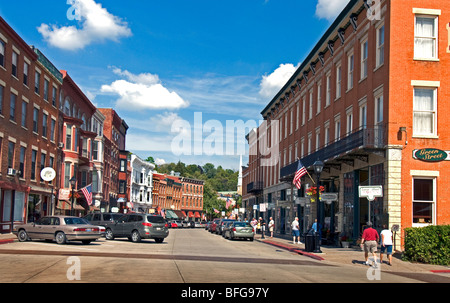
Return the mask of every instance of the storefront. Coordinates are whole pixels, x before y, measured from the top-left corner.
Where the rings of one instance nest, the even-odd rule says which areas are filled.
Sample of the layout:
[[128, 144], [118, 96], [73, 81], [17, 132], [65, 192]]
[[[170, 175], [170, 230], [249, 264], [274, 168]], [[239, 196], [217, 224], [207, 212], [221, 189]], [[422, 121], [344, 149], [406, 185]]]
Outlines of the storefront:
[[12, 231], [14, 224], [19, 223], [26, 223], [26, 216], [27, 204], [30, 188], [8, 182], [0, 181], [0, 233], [9, 233]]

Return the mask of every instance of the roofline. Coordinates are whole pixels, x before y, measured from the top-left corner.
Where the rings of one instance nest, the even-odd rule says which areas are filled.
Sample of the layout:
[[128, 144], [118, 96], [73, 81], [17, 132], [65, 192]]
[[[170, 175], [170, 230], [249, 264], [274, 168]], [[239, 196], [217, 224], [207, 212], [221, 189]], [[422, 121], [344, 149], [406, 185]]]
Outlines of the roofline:
[[334, 38], [330, 39], [331, 34], [339, 28], [339, 26], [348, 14], [358, 3], [366, 0], [351, 0], [338, 16], [321, 38], [309, 54], [291, 77], [264, 109], [260, 112], [263, 117], [266, 113], [272, 106], [282, 94], [291, 84], [295, 78], [297, 78], [301, 71], [305, 70], [305, 68], [309, 67], [308, 63], [319, 53], [319, 51], [323, 44], [330, 40], [335, 40]]

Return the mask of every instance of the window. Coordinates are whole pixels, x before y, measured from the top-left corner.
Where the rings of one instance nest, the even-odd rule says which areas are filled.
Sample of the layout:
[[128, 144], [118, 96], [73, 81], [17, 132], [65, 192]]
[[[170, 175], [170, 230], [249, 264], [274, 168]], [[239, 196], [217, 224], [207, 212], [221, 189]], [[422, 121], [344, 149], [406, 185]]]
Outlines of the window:
[[336, 116], [338, 117], [335, 117], [335, 139], [336, 141], [340, 139], [341, 131], [341, 127], [340, 116]]
[[36, 150], [32, 150], [31, 165], [31, 176], [30, 174], [31, 180], [36, 180], [36, 172], [37, 156], [37, 152]]
[[69, 188], [70, 186], [70, 180], [71, 176], [70, 175], [71, 171], [71, 167], [70, 163], [65, 163], [64, 180], [64, 186], [65, 188]]
[[360, 105], [360, 128], [365, 129], [366, 129], [367, 125], [367, 105], [368, 104], [364, 103]]
[[318, 83], [317, 86], [317, 114], [320, 113], [321, 109], [321, 83]]
[[378, 27], [377, 30], [377, 41], [376, 60], [376, 65], [377, 67], [383, 64], [384, 64], [384, 51], [385, 29], [383, 24], [382, 26]]
[[12, 53], [12, 68], [11, 72], [13, 76], [17, 78], [17, 69], [18, 55], [14, 50]]
[[36, 94], [40, 94], [40, 73], [36, 71], [35, 74], [35, 92]]
[[346, 133], [349, 134], [352, 132], [353, 128], [353, 114], [352, 109], [348, 110], [347, 111], [346, 116], [347, 128]]
[[309, 93], [309, 109], [308, 120], [311, 120], [313, 116], [313, 91], [312, 89]]
[[14, 157], [15, 143], [10, 141], [9, 140], [8, 147], [8, 168], [14, 168]]
[[437, 48], [438, 28], [437, 24], [438, 18], [435, 16], [422, 16], [416, 15], [415, 20], [415, 27], [414, 50], [414, 58], [421, 59], [437, 59]]
[[55, 135], [56, 121], [55, 119], [51, 119], [51, 123], [50, 138], [51, 141], [55, 141]]
[[121, 159], [120, 162], [120, 170], [118, 171], [122, 172], [126, 172], [126, 166], [127, 160], [123, 159]]
[[35, 107], [33, 109], [33, 132], [38, 133], [38, 123], [39, 109]]
[[413, 179], [413, 205], [412, 209], [413, 213], [413, 224], [423, 225], [428, 224], [433, 224], [434, 220], [435, 188], [435, 178], [426, 179], [428, 178], [417, 178], [417, 177]]
[[[45, 165], [46, 163], [46, 155], [45, 153], [41, 153], [41, 160], [40, 167], [40, 171], [46, 167]], [[40, 180], [43, 181], [42, 177]]]
[[22, 127], [26, 128], [27, 114], [27, 109], [28, 103], [26, 101], [22, 101], [22, 108], [21, 123]]
[[5, 65], [5, 59], [4, 61], [5, 53], [5, 41], [4, 43], [1, 39], [0, 41], [0, 66], [4, 67]]
[[3, 106], [4, 92], [4, 88], [1, 84], [0, 86], [0, 115], [4, 114], [3, 113]]
[[354, 54], [352, 53], [348, 55], [348, 75], [347, 79], [348, 81], [347, 86], [347, 90], [349, 90], [353, 88], [353, 83], [354, 79], [353, 74], [354, 76]]
[[366, 38], [361, 44], [361, 79], [363, 79], [367, 77], [368, 73], [368, 41]]
[[56, 107], [57, 93], [57, 88], [53, 86], [52, 89], [52, 104], [55, 108]]
[[436, 102], [437, 88], [414, 88], [413, 120], [413, 135], [426, 136], [432, 135], [436, 135], [436, 116], [437, 100]]
[[331, 75], [329, 72], [326, 76], [326, 102], [325, 106], [329, 106], [330, 105], [331, 93]]
[[307, 99], [303, 98], [302, 107], [302, 125], [306, 124], [305, 123], [306, 113], [306, 100]]
[[49, 82], [46, 78], [44, 81], [44, 100], [47, 101], [49, 100]]
[[28, 80], [29, 64], [26, 62], [24, 62], [23, 80], [23, 84], [27, 86], [28, 86]]
[[342, 72], [342, 68], [340, 64], [336, 67], [336, 99], [340, 98], [341, 96], [341, 90]]
[[43, 114], [43, 121], [42, 136], [46, 138], [47, 137], [48, 123], [48, 114]]
[[19, 176], [20, 178], [24, 178], [25, 174], [25, 162], [26, 148], [22, 146], [21, 145], [20, 149], [19, 170]]
[[383, 119], [383, 96], [382, 94], [380, 95], [375, 97], [375, 123], [378, 124], [382, 123]]
[[72, 125], [67, 125], [66, 128], [66, 138], [65, 149], [70, 150], [71, 150], [72, 144]]
[[16, 100], [17, 96], [15, 94], [11, 93], [10, 96], [10, 120], [12, 121], [16, 121], [15, 111], [16, 109]]

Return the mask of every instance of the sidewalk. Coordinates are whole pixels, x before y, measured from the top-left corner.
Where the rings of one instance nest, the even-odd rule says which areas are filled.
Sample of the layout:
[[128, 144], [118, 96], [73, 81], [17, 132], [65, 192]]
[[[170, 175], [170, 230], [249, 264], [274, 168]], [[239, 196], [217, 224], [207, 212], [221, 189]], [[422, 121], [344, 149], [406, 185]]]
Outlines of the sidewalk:
[[17, 240], [17, 238], [14, 234], [10, 233], [11, 234], [0, 234], [0, 245], [3, 244], [15, 242], [13, 241]]
[[[292, 239], [286, 239], [278, 237], [271, 238], [266, 236], [264, 240], [259, 234], [255, 236], [255, 241], [267, 244], [309, 257], [322, 262], [339, 263], [337, 264], [356, 266], [366, 267], [363, 250], [359, 247], [345, 248], [330, 246], [320, 246], [321, 253], [306, 252], [304, 243], [302, 244], [293, 244]], [[393, 254], [392, 267], [387, 264], [388, 259], [386, 255], [383, 256], [383, 264], [381, 265], [383, 271], [402, 272], [426, 272], [428, 273], [433, 272], [450, 274], [450, 267], [448, 266], [433, 265], [417, 263], [413, 263], [401, 260], [401, 252], [397, 252]], [[380, 265], [379, 257], [379, 253], [377, 253], [377, 261]]]

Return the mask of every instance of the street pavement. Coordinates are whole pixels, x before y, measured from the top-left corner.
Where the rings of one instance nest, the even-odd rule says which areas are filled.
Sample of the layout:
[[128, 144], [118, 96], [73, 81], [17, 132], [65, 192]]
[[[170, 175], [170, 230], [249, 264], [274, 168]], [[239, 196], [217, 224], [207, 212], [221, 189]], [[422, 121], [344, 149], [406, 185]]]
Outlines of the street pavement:
[[[365, 266], [364, 251], [359, 246], [348, 248], [325, 246], [320, 246], [321, 253], [307, 252], [305, 249], [305, 244], [293, 244], [292, 238], [288, 239], [277, 237], [272, 238], [265, 236], [265, 238], [261, 240], [261, 235], [256, 235], [255, 240], [267, 244], [271, 245], [327, 263], [337, 263], [343, 265], [354, 265]], [[435, 273], [450, 278], [450, 266], [430, 265], [428, 264], [414, 263], [401, 260], [401, 252], [395, 252], [393, 256], [392, 266], [387, 265], [388, 258], [385, 254], [383, 258], [382, 270], [388, 272], [422, 273]], [[377, 263], [379, 264], [379, 253], [377, 253]]]

